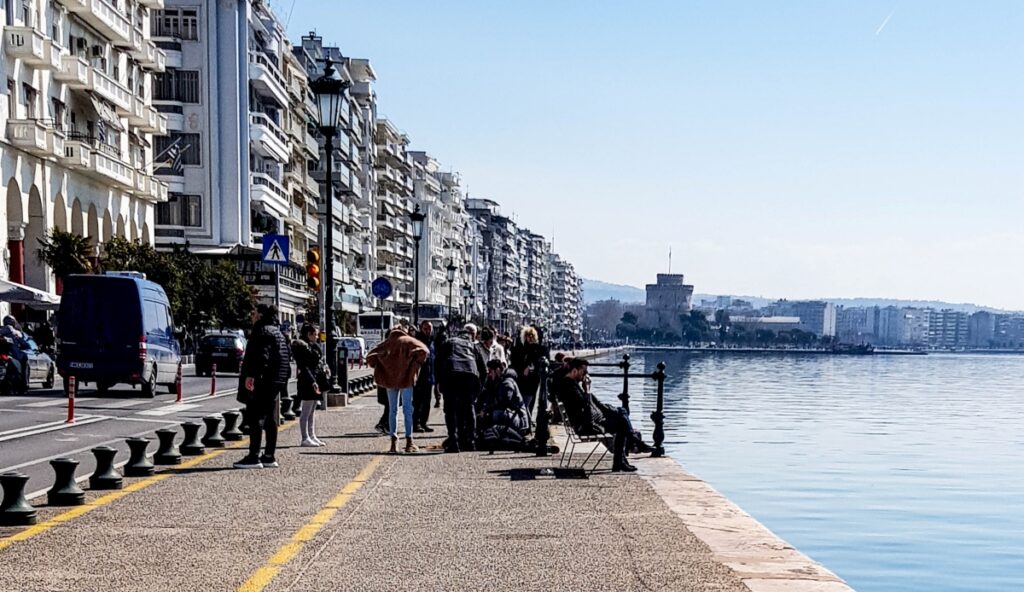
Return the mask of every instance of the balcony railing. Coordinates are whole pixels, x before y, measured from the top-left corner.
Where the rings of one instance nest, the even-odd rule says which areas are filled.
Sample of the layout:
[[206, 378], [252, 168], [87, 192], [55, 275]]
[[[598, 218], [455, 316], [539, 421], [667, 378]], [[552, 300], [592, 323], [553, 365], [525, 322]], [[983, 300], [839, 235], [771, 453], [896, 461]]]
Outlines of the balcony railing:
[[123, 187], [129, 189], [134, 189], [134, 170], [118, 158], [112, 156], [102, 149], [104, 145], [100, 144], [101, 150], [92, 152], [93, 166], [93, 170], [98, 173], [114, 181]]
[[28, 119], [26, 120], [8, 120], [7, 129], [8, 141], [15, 146], [36, 154], [45, 154], [49, 152], [46, 134], [48, 127], [42, 120]]
[[118, 110], [125, 114], [130, 113], [132, 104], [132, 96], [129, 89], [102, 71], [95, 68], [93, 72], [94, 86], [94, 90], [99, 94], [113, 103]]
[[79, 140], [73, 140], [69, 139], [64, 142], [64, 155], [58, 159], [61, 163], [69, 167], [87, 169], [90, 167], [92, 150], [90, 144]]
[[93, 77], [93, 68], [85, 58], [73, 55], [66, 55], [61, 57], [61, 65], [60, 70], [54, 73], [54, 78], [59, 81], [64, 82], [69, 88], [91, 90]]
[[7, 53], [10, 57], [18, 58], [27, 63], [38, 65], [49, 65], [49, 57], [46, 37], [40, 32], [31, 27], [17, 26], [5, 27], [4, 39]]
[[131, 32], [132, 28], [130, 21], [120, 8], [114, 6], [106, 0], [89, 0], [89, 10], [81, 13], [81, 17], [112, 39], [114, 44], [120, 46], [130, 46], [132, 42]]

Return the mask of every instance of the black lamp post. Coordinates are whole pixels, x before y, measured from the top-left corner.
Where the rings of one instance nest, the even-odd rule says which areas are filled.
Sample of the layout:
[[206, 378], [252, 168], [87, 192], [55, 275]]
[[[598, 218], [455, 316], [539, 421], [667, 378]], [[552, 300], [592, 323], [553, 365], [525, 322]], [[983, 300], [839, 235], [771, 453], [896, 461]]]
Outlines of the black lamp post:
[[451, 325], [452, 321], [452, 298], [453, 294], [452, 292], [455, 275], [457, 268], [454, 264], [453, 260], [451, 260], [446, 268], [447, 278], [449, 285], [448, 310], [448, 324]]
[[321, 246], [324, 274], [324, 316], [326, 325], [327, 343], [326, 355], [333, 381], [337, 374], [337, 338], [335, 334], [334, 297], [334, 255], [333, 242], [334, 232], [333, 209], [333, 161], [334, 139], [337, 134], [343, 96], [350, 83], [341, 79], [331, 60], [325, 60], [324, 72], [322, 76], [311, 82], [310, 87], [315, 95], [318, 112], [317, 125], [325, 140], [326, 175], [325, 190], [325, 215], [321, 216], [320, 223], [326, 225], [322, 234], [324, 242]]
[[418, 329], [419, 323], [418, 313], [419, 305], [419, 270], [420, 242], [422, 238], [423, 228], [423, 223], [426, 217], [421, 211], [418, 203], [409, 217], [411, 222], [415, 246], [414, 259], [414, 289], [413, 312], [413, 326]]

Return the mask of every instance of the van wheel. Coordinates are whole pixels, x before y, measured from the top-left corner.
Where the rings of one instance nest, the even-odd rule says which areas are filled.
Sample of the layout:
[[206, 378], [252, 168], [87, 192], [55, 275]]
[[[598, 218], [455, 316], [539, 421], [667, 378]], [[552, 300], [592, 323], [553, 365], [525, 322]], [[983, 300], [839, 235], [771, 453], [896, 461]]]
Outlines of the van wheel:
[[155, 365], [152, 369], [149, 379], [141, 385], [142, 395], [147, 398], [153, 398], [156, 396], [157, 382], [157, 369]]
[[44, 389], [53, 389], [55, 382], [55, 373], [53, 368], [51, 367], [47, 376], [45, 380], [42, 385]]

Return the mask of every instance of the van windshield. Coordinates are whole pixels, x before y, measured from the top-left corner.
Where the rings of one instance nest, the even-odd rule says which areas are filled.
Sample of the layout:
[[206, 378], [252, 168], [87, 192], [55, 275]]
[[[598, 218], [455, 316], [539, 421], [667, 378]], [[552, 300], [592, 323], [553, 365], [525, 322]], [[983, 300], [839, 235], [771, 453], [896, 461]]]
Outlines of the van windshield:
[[139, 298], [137, 289], [133, 281], [69, 281], [65, 286], [58, 315], [58, 332], [62, 343], [82, 345], [98, 343], [135, 343], [141, 337]]

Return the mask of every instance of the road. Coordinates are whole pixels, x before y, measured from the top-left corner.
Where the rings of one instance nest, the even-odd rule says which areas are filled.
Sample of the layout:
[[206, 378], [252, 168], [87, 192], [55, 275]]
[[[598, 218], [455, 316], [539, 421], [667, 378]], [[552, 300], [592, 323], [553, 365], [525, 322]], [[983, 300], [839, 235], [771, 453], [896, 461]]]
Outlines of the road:
[[[152, 439], [148, 452], [152, 454], [158, 445], [153, 431], [167, 427], [177, 428], [184, 421], [202, 422], [202, 417], [241, 407], [235, 398], [238, 376], [234, 374], [218, 375], [215, 393], [211, 396], [211, 378], [196, 377], [191, 366], [186, 366], [183, 372], [183, 402], [175, 403], [176, 394], [163, 393], [152, 399], [143, 398], [139, 390], [122, 384], [101, 395], [92, 388], [80, 388], [76, 400], [76, 423], [67, 425], [67, 399], [60, 388], [45, 390], [35, 389], [22, 396], [0, 397], [0, 473], [15, 470], [26, 474], [31, 478], [25, 490], [31, 496], [42, 495], [53, 484], [53, 472], [48, 461], [60, 457], [70, 457], [80, 461], [76, 475], [81, 479], [93, 472], [94, 462], [90, 449], [104, 444], [119, 450], [116, 460], [119, 466], [128, 460], [128, 448], [124, 441], [128, 437], [145, 436]], [[294, 380], [288, 389], [294, 394]], [[181, 442], [180, 429], [177, 443]]]

